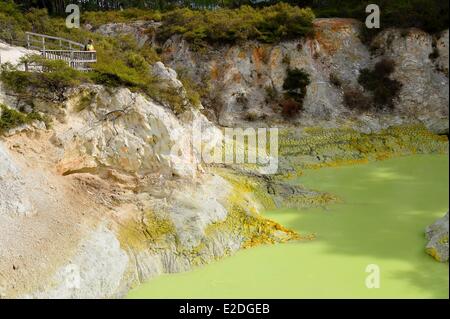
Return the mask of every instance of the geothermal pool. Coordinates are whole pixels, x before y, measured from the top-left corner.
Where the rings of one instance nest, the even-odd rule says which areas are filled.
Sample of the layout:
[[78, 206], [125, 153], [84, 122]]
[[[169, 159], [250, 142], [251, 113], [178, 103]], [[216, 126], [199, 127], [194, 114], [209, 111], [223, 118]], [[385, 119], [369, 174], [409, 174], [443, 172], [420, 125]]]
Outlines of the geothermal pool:
[[[186, 273], [164, 275], [136, 288], [129, 293], [129, 298], [449, 298], [449, 272], [448, 263], [443, 264], [435, 261], [423, 251], [425, 246], [424, 228], [446, 213], [448, 209], [449, 182], [448, 177], [448, 157], [443, 155], [416, 155], [366, 164], [307, 171], [298, 181], [309, 188], [333, 193], [339, 196], [344, 202], [326, 207], [301, 210], [283, 209], [263, 213], [268, 217], [303, 234], [315, 233], [318, 238], [313, 241], [304, 241], [260, 247], [241, 251], [233, 256]], [[367, 265], [376, 265], [379, 270], [379, 288], [366, 288]]]

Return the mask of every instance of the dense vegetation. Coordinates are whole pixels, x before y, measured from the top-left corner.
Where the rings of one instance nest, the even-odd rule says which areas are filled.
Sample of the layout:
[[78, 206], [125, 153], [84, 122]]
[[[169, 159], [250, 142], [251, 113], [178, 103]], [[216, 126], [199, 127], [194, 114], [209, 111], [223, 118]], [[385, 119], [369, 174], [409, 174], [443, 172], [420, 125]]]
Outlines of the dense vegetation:
[[[304, 8], [309, 6], [318, 17], [346, 17], [359, 19], [364, 22], [366, 16], [365, 7], [369, 4], [373, 3], [380, 5], [382, 28], [391, 27], [417, 27], [432, 33], [441, 31], [449, 27], [449, 1], [435, 0], [284, 0], [283, 2]], [[254, 7], [261, 7], [268, 6], [281, 2], [277, 0], [256, 1], [248, 0], [134, 0], [20, 0], [16, 1], [23, 8], [28, 9], [32, 7], [45, 8], [52, 14], [65, 15], [65, 5], [72, 3], [76, 3], [80, 5], [83, 11], [112, 10], [131, 8], [149, 9], [165, 11], [177, 8], [205, 9], [228, 8], [238, 8], [243, 5], [250, 5]]]
[[[78, 3], [82, 9], [81, 21], [96, 26], [109, 22], [123, 22], [133, 20], [152, 20], [164, 22], [158, 37], [165, 39], [174, 34], [181, 34], [196, 45], [218, 42], [231, 42], [239, 40], [255, 39], [264, 42], [274, 42], [283, 39], [307, 35], [311, 30], [313, 17], [350, 17], [364, 21], [367, 15], [364, 8], [371, 3], [379, 4], [381, 12], [381, 27], [417, 27], [432, 33], [438, 32], [448, 28], [449, 23], [448, 16], [448, 2], [439, 0], [329, 0], [325, 1], [315, 0], [285, 0], [283, 4], [276, 0], [259, 1], [243, 0], [150, 0], [146, 1], [128, 0], [28, 0], [22, 1], [0, 0], [0, 37], [5, 38], [9, 37], [16, 38], [18, 29], [29, 30], [31, 25], [35, 31], [45, 25], [47, 19], [42, 15], [47, 11], [52, 15], [65, 16], [65, 6], [70, 3]], [[378, 33], [379, 29], [366, 30], [369, 36]], [[34, 9], [32, 8], [43, 8], [48, 11]]]
[[3, 64], [1, 70], [0, 78], [6, 87], [15, 93], [20, 100], [30, 101], [35, 98], [39, 98], [51, 102], [61, 102], [64, 97], [64, 92], [67, 88], [75, 86], [88, 79], [87, 75], [77, 71], [72, 68], [65, 62], [61, 60], [47, 60], [39, 56], [30, 56], [23, 59], [22, 62], [27, 65], [42, 68], [42, 72], [29, 72], [18, 70], [17, 67], [7, 64]]
[[303, 100], [306, 95], [307, 91], [307, 87], [310, 83], [310, 79], [308, 73], [302, 69], [288, 69], [287, 75], [283, 84], [283, 89], [285, 90], [285, 94], [284, 98], [281, 102], [282, 114], [285, 118], [291, 118], [297, 115], [303, 108]]
[[394, 61], [388, 59], [384, 59], [376, 63], [373, 70], [367, 69], [362, 69], [358, 78], [358, 82], [364, 87], [364, 89], [372, 93], [374, 105], [377, 107], [386, 107], [393, 108], [395, 99], [398, 95], [402, 86], [402, 85], [399, 81], [391, 79], [390, 76], [395, 70], [395, 65]]
[[371, 95], [369, 96], [357, 89], [349, 89], [344, 92], [344, 104], [351, 109], [356, 109], [365, 111], [371, 108], [381, 109], [386, 108], [393, 108], [396, 97], [397, 98], [402, 87], [402, 84], [398, 81], [390, 78], [390, 76], [395, 70], [395, 65], [393, 61], [388, 59], [383, 59], [375, 64], [374, 69], [362, 69], [358, 78], [358, 83]]
[[238, 9], [196, 10], [192, 10], [188, 8], [178, 9], [165, 13], [162, 18], [163, 24], [161, 30], [158, 34], [159, 38], [163, 40], [168, 38], [174, 34], [181, 34], [189, 41], [197, 46], [201, 46], [207, 43], [230, 43], [242, 40], [258, 40], [262, 42], [271, 43], [285, 39], [305, 36], [312, 32], [312, 22], [314, 18], [313, 12], [309, 9], [301, 9], [297, 7], [293, 7], [283, 3], [280, 3], [273, 6], [265, 7], [261, 9], [256, 9], [249, 6], [243, 6]]
[[[27, 73], [8, 66], [3, 67], [1, 77], [8, 87], [19, 97], [27, 100], [27, 95], [36, 92], [35, 96], [59, 102], [64, 99], [62, 92], [68, 87], [87, 82], [91, 82], [113, 87], [124, 86], [143, 92], [160, 102], [170, 104], [178, 112], [182, 111], [182, 98], [167, 88], [160, 88], [160, 84], [153, 76], [151, 72], [151, 65], [159, 59], [158, 55], [150, 45], [139, 46], [134, 38], [125, 36], [108, 37], [82, 29], [67, 29], [63, 18], [49, 16], [46, 9], [32, 9], [24, 13], [10, 1], [0, 1], [0, 26], [7, 26], [7, 29], [0, 29], [0, 37], [7, 41], [11, 41], [16, 44], [23, 45], [24, 32], [31, 30], [35, 32], [67, 38], [78, 42], [85, 43], [87, 39], [93, 39], [98, 58], [93, 71], [86, 74], [81, 74], [70, 68], [61, 61], [47, 61], [33, 57], [27, 62], [42, 65], [44, 72], [40, 73]], [[140, 17], [144, 14], [150, 14], [141, 10], [130, 9], [118, 14], [125, 19], [129, 17]], [[191, 103], [198, 103], [198, 97], [191, 85], [186, 85], [188, 98]], [[54, 94], [44, 94], [50, 87]]]
[[[323, 4], [313, 6], [318, 17], [344, 17], [355, 18], [364, 21], [367, 15], [364, 8], [369, 4], [375, 4], [379, 5], [380, 9], [381, 28], [396, 27], [400, 28], [415, 27], [419, 28], [431, 33], [439, 32], [449, 27], [449, 5], [448, 1], [434, 0], [330, 0], [326, 1], [317, 1]], [[373, 28], [374, 33], [379, 31]]]
[[41, 120], [39, 121], [45, 120], [37, 113], [33, 112], [26, 114], [9, 108], [2, 104], [0, 104], [0, 135], [9, 130], [24, 124], [30, 123], [34, 120]]

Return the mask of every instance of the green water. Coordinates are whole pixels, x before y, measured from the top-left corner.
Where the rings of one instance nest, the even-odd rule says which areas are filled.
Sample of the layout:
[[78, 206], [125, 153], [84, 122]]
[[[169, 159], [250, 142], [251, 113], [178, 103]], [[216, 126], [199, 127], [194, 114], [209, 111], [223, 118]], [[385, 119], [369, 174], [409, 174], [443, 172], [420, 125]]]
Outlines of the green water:
[[[264, 213], [269, 217], [302, 233], [316, 233], [318, 239], [308, 242], [299, 242], [260, 247], [241, 251], [233, 256], [186, 273], [160, 276], [130, 292], [129, 298], [448, 298], [449, 265], [438, 263], [424, 253], [425, 240], [423, 233], [425, 227], [448, 210], [448, 157], [434, 155], [405, 157], [369, 164], [309, 171], [299, 181], [309, 188], [331, 192], [340, 196], [345, 202], [328, 207], [303, 210], [280, 210]], [[380, 270], [380, 287], [369, 289], [365, 286], [366, 268], [370, 264], [377, 264]]]

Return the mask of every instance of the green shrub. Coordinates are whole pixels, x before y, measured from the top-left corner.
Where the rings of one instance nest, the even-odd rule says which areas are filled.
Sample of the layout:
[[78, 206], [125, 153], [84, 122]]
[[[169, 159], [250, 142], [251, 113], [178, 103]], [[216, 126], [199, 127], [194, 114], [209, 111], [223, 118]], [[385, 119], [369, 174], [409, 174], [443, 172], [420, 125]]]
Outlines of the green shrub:
[[30, 28], [30, 24], [14, 2], [11, 0], [0, 0], [0, 39], [3, 39], [7, 41], [10, 41], [14, 39], [24, 39], [24, 32]]
[[375, 3], [379, 6], [381, 14], [381, 29], [371, 29], [363, 28], [363, 31], [367, 31], [366, 35], [368, 40], [380, 31], [389, 27], [405, 28], [416, 27], [433, 34], [449, 28], [449, 5], [448, 1], [436, 0], [379, 0], [375, 2], [368, 0], [329, 0], [327, 1], [314, 1], [310, 4], [318, 17], [330, 17], [355, 18], [361, 21], [365, 21], [367, 15], [364, 10], [368, 4]]
[[48, 14], [47, 9], [40, 9], [32, 8], [27, 12], [25, 14], [25, 19], [29, 22], [31, 26], [31, 30], [25, 30], [37, 33], [44, 33], [49, 31], [49, 30], [53, 29], [53, 24]]
[[262, 42], [271, 43], [286, 39], [310, 35], [313, 27], [312, 22], [315, 16], [309, 8], [303, 9], [283, 3], [278, 4], [258, 9], [253, 8], [249, 6], [242, 6], [237, 9], [193, 10], [186, 8], [178, 9], [164, 13], [162, 19], [163, 25], [158, 31], [157, 35], [160, 40], [165, 40], [175, 34], [180, 34], [197, 48], [201, 48], [208, 43], [212, 44], [219, 43], [232, 43], [244, 40], [257, 40]]
[[109, 23], [121, 23], [139, 20], [149, 21], [150, 20], [157, 21], [161, 21], [161, 13], [158, 11], [138, 9], [136, 8], [128, 8], [121, 11], [88, 11], [84, 12], [81, 16], [81, 22], [84, 24], [89, 24], [95, 28], [99, 27], [101, 25]]
[[357, 89], [346, 89], [344, 92], [344, 96], [343, 100], [346, 107], [352, 110], [367, 111], [372, 107], [372, 99], [364, 94], [364, 93]]
[[26, 115], [17, 111], [13, 109], [10, 109], [5, 106], [1, 104], [0, 105], [0, 113], [1, 111], [0, 120], [0, 133], [4, 133], [3, 132], [18, 126], [25, 124], [27, 121]]
[[385, 107], [392, 108], [394, 107], [394, 100], [397, 98], [402, 86], [400, 82], [396, 80], [390, 79], [390, 75], [395, 71], [395, 65], [394, 61], [387, 59], [383, 59], [376, 64], [373, 70], [366, 69], [362, 69], [358, 78], [358, 82], [367, 90], [371, 92], [373, 99], [373, 105], [379, 108]]
[[284, 81], [283, 85], [283, 89], [288, 91], [290, 92], [294, 92], [300, 90], [300, 94], [302, 93], [306, 93], [306, 86], [310, 84], [309, 74], [305, 71], [302, 69], [289, 69], [287, 73], [287, 76]]
[[27, 99], [38, 98], [55, 102], [62, 102], [65, 98], [64, 93], [67, 88], [76, 86], [87, 79], [86, 75], [73, 69], [65, 62], [61, 60], [47, 60], [37, 55], [23, 57], [20, 63], [39, 68], [43, 71], [33, 72], [22, 71], [15, 67], [9, 64], [3, 64], [1, 69], [0, 78], [7, 88], [16, 94], [19, 98], [29, 100]]
[[283, 88], [286, 92], [285, 97], [281, 104], [282, 108], [282, 114], [286, 117], [290, 117], [298, 114], [303, 108], [303, 100], [306, 95], [307, 91], [307, 87], [310, 83], [310, 79], [309, 75], [305, 70], [301, 69], [289, 69], [286, 77], [283, 84]]
[[1, 134], [11, 129], [19, 126], [25, 124], [29, 123], [35, 120], [44, 121], [43, 117], [39, 113], [33, 112], [26, 114], [9, 108], [2, 104], [0, 104], [0, 134]]

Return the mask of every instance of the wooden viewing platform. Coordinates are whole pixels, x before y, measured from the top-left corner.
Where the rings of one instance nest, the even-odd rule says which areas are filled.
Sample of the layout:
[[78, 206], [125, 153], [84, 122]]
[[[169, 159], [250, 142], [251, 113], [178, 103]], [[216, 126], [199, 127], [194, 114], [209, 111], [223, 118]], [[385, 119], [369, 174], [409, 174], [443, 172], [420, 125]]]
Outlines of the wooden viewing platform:
[[96, 51], [88, 51], [84, 50], [85, 46], [84, 44], [58, 37], [51, 36], [30, 32], [26, 32], [26, 40], [27, 48], [31, 50], [38, 50], [44, 58], [51, 60], [61, 60], [65, 61], [73, 68], [80, 71], [91, 71], [91, 64], [97, 62], [97, 58]]

